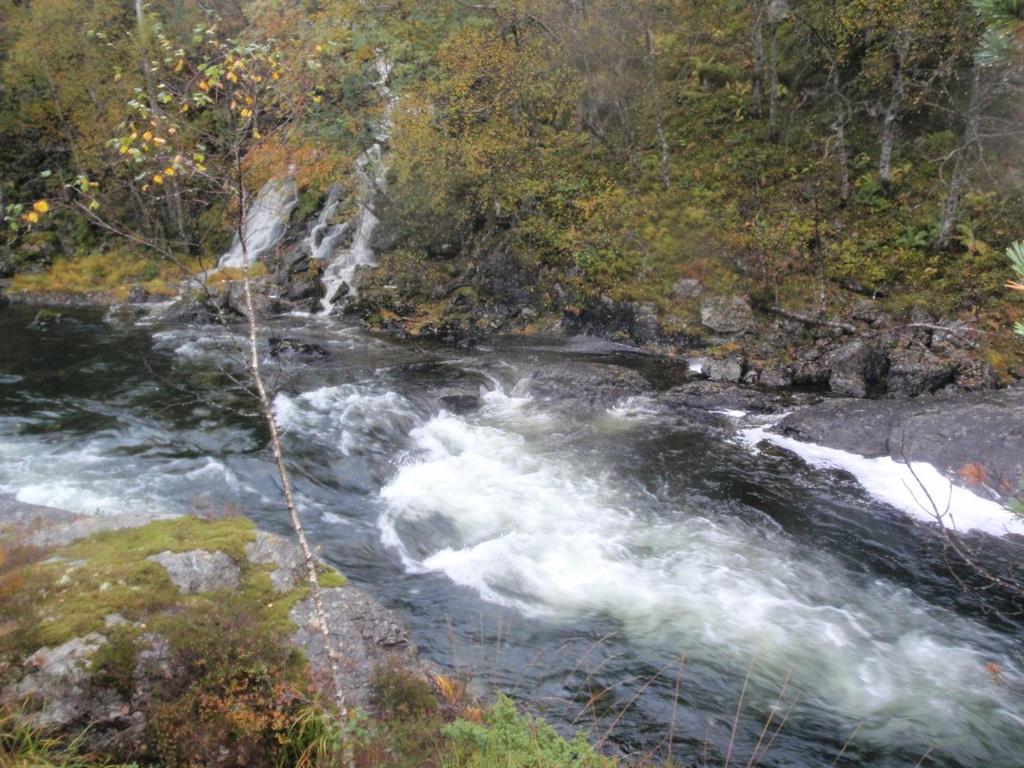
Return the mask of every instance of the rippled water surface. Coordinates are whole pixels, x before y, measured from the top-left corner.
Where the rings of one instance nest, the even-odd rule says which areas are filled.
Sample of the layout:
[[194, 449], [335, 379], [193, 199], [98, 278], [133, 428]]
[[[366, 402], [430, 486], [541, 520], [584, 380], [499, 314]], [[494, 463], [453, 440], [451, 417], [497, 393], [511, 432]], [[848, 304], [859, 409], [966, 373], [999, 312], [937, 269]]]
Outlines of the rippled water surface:
[[[662, 387], [684, 378], [688, 372], [639, 358], [587, 356], [568, 346], [506, 341], [473, 353], [400, 343], [321, 320], [290, 318], [275, 323], [274, 333], [316, 342], [331, 350], [329, 361], [267, 359], [304, 516], [323, 555], [385, 603], [406, 610], [422, 653], [526, 700], [568, 729], [588, 729], [620, 752], [671, 746], [685, 762], [723, 762], [735, 723], [731, 763], [745, 765], [758, 744], [771, 744], [759, 765], [813, 766], [836, 765], [913, 766], [927, 753], [926, 765], [1019, 767], [1024, 761], [1024, 698], [997, 685], [985, 667], [996, 663], [1006, 679], [1021, 680], [1020, 627], [983, 614], [955, 585], [927, 528], [873, 498], [847, 474], [809, 468], [784, 450], [751, 448], [728, 425], [657, 416], [640, 397], [607, 409], [585, 409], [530, 399], [518, 383], [545, 365], [570, 360], [614, 361], [643, 369]], [[31, 311], [0, 309], [0, 491], [25, 501], [99, 514], [235, 507], [270, 529], [286, 531], [262, 424], [235, 381], [244, 381], [236, 337], [225, 329], [110, 323], [87, 313], [46, 329], [30, 328]], [[993, 557], [1001, 557], [999, 539], [981, 539]]]

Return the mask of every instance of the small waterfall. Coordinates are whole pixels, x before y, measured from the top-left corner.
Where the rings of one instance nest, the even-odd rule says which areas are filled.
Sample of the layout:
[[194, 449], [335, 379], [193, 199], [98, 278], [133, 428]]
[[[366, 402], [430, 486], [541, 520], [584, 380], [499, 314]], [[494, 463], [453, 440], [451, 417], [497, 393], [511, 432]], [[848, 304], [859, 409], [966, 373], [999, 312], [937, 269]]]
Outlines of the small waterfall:
[[[375, 199], [386, 183], [385, 148], [390, 140], [391, 115], [396, 101], [389, 86], [390, 68], [383, 56], [379, 56], [374, 66], [379, 76], [375, 86], [385, 105], [384, 118], [377, 124], [374, 136], [376, 142], [360, 156], [355, 165], [359, 210], [350, 221], [344, 224], [331, 226], [329, 222], [340, 202], [340, 190], [336, 187], [331, 190], [316, 224], [311, 231], [308, 243], [312, 258], [328, 262], [321, 279], [325, 287], [325, 293], [321, 303], [321, 314], [328, 315], [343, 286], [347, 287], [349, 295], [355, 292], [354, 278], [357, 267], [375, 265], [375, 255], [370, 244], [379, 221], [373, 209]], [[340, 251], [335, 251], [343, 237], [350, 234], [352, 239], [349, 246]]]
[[[288, 177], [283, 179], [272, 179], [265, 184], [247, 210], [244, 224], [250, 263], [254, 263], [273, 250], [284, 234], [291, 215], [298, 202], [297, 186], [294, 178]], [[218, 268], [237, 268], [242, 266], [244, 261], [240, 238], [236, 232], [232, 247], [220, 258]]]
[[[310, 248], [314, 258], [330, 260], [322, 276], [325, 292], [321, 305], [323, 314], [328, 314], [342, 287], [347, 286], [349, 294], [354, 292], [353, 278], [358, 267], [375, 264], [374, 253], [370, 245], [371, 239], [379, 221], [372, 207], [378, 188], [384, 183], [384, 169], [381, 162], [383, 152], [380, 144], [374, 144], [356, 162], [356, 172], [359, 188], [359, 210], [351, 221], [333, 228], [321, 236], [319, 246], [313, 238], [316, 233], [316, 226], [311, 234]], [[341, 236], [352, 233], [351, 245], [339, 252], [334, 250]], [[321, 217], [328, 213], [330, 196]]]

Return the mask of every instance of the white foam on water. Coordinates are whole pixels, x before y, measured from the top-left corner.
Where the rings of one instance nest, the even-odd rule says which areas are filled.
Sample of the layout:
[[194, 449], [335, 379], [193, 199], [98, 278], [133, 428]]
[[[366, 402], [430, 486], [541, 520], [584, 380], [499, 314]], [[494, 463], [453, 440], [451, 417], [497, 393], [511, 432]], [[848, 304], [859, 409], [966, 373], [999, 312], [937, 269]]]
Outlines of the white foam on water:
[[1022, 706], [989, 682], [984, 665], [991, 661], [1019, 673], [986, 628], [928, 606], [908, 591], [881, 580], [862, 583], [825, 555], [801, 551], [779, 530], [689, 508], [662, 510], [641, 491], [624, 492], [622, 482], [589, 472], [561, 453], [535, 453], [528, 437], [506, 428], [513, 423], [508, 412], [498, 424], [473, 422], [443, 413], [411, 432], [411, 456], [380, 493], [385, 507], [378, 520], [383, 542], [396, 549], [410, 572], [438, 572], [492, 602], [565, 624], [585, 617], [606, 616], [620, 621], [627, 635], [708, 659], [726, 659], [739, 671], [756, 655], [759, 669], [781, 678], [788, 673], [808, 697], [853, 719], [869, 718], [862, 731], [884, 742], [884, 733], [914, 724], [926, 739], [943, 740], [952, 734], [962, 740], [1017, 726]]
[[[63, 509], [83, 514], [113, 515], [130, 513], [173, 514], [185, 511], [199, 480], [206, 486], [217, 485], [238, 489], [238, 480], [224, 463], [210, 457], [174, 459], [134, 452], [146, 445], [145, 435], [119, 435], [112, 432], [100, 432], [90, 437], [53, 443], [36, 436], [11, 434], [5, 425], [0, 425], [0, 492], [13, 496], [18, 501]], [[152, 462], [148, 468], [140, 468], [140, 461]]]
[[1012, 533], [1024, 535], [1024, 519], [994, 501], [980, 497], [968, 489], [954, 484], [932, 465], [925, 462], [900, 463], [889, 457], [866, 458], [856, 454], [801, 441], [770, 432], [764, 425], [743, 430], [740, 434], [741, 441], [754, 448], [763, 440], [794, 453], [811, 466], [823, 469], [839, 469], [849, 472], [874, 497], [918, 519], [936, 523], [936, 510], [943, 515], [943, 524], [962, 532], [977, 531], [998, 535]]

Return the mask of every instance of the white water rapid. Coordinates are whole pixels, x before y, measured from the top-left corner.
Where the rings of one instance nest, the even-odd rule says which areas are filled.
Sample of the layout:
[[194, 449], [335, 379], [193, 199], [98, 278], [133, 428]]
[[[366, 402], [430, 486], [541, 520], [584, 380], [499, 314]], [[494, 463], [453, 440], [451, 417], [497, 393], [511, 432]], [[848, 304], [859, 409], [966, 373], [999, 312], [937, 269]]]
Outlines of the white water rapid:
[[[247, 210], [244, 225], [246, 236], [246, 242], [250, 263], [254, 263], [273, 250], [285, 233], [289, 219], [298, 202], [297, 186], [293, 177], [272, 179], [265, 184]], [[236, 232], [232, 247], [219, 259], [218, 268], [238, 268], [243, 266], [244, 260], [241, 241]]]
[[[337, 210], [340, 200], [340, 190], [334, 187], [329, 193], [323, 209], [309, 236], [308, 247], [313, 259], [328, 262], [321, 277], [326, 292], [321, 302], [321, 314], [328, 315], [344, 286], [351, 295], [355, 290], [354, 280], [356, 271], [360, 266], [369, 266], [375, 264], [375, 255], [371, 247], [372, 237], [380, 221], [374, 211], [374, 201], [384, 189], [386, 182], [386, 148], [390, 140], [391, 118], [395, 100], [389, 85], [390, 67], [381, 53], [374, 64], [379, 77], [374, 87], [384, 103], [384, 115], [375, 128], [375, 143], [356, 160], [354, 171], [358, 211], [349, 222], [333, 225], [329, 223]], [[346, 235], [351, 235], [350, 244], [339, 251], [338, 246]]]
[[562, 449], [568, 426], [533, 412], [530, 402], [492, 394], [481, 418], [467, 419], [444, 412], [411, 432], [411, 454], [380, 493], [386, 507], [378, 521], [384, 542], [397, 550], [410, 573], [439, 573], [490, 601], [563, 626], [610, 616], [634, 642], [666, 645], [689, 658], [725, 660], [737, 669], [755, 661], [758, 674], [777, 681], [789, 677], [809, 705], [861, 724], [861, 735], [877, 743], [908, 738], [921, 739], [921, 749], [955, 740], [964, 754], [984, 755], [993, 732], [1010, 733], [1024, 725], [1024, 706], [987, 677], [987, 662], [1022, 673], [985, 627], [928, 605], [909, 590], [883, 579], [863, 580], [826, 553], [806, 551], [774, 526], [739, 516], [717, 514], [705, 498], [675, 499], [673, 510], [650, 491]]

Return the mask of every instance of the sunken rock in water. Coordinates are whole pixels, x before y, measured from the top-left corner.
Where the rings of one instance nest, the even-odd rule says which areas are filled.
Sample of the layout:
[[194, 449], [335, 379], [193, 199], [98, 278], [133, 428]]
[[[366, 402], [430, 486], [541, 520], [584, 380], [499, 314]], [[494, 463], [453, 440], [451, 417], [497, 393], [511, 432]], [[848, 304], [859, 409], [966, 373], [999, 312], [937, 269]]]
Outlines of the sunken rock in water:
[[708, 328], [719, 333], [728, 334], [741, 334], [751, 331], [754, 326], [754, 316], [748, 300], [744, 297], [738, 296], [729, 297], [713, 297], [705, 299], [701, 306], [701, 323]]
[[270, 356], [275, 357], [301, 357], [317, 359], [328, 359], [331, 355], [327, 349], [317, 344], [304, 342], [290, 338], [270, 337], [268, 340]]
[[531, 396], [539, 400], [551, 403], [563, 403], [596, 407], [608, 407], [622, 398], [651, 391], [653, 387], [643, 374], [633, 369], [621, 366], [601, 363], [566, 363], [554, 364], [540, 369], [518, 383], [515, 388], [515, 393]]
[[173, 584], [182, 592], [188, 594], [195, 594], [221, 590], [229, 590], [237, 588], [239, 583], [240, 570], [228, 554], [219, 551], [195, 550], [181, 553], [164, 552], [151, 556], [147, 559], [160, 565], [166, 570]]

